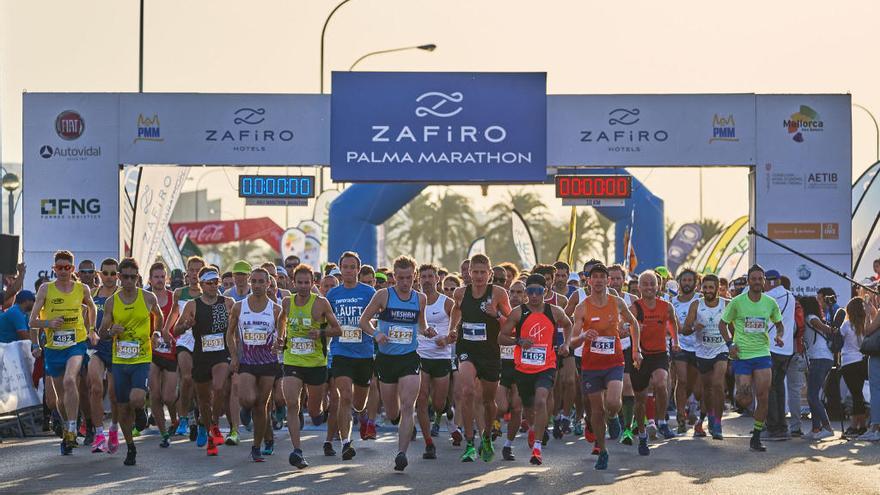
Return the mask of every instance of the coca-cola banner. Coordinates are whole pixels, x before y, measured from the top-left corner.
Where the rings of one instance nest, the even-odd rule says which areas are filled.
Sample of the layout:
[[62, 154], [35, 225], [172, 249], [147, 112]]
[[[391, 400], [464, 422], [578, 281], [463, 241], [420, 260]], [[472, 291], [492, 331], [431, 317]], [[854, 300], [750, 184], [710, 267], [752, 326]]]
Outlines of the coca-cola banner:
[[272, 249], [280, 252], [281, 240], [284, 230], [268, 217], [250, 219], [222, 221], [184, 222], [169, 224], [177, 242], [180, 243], [187, 234], [194, 243], [200, 245], [225, 243], [239, 241], [249, 241], [261, 239], [267, 242]]

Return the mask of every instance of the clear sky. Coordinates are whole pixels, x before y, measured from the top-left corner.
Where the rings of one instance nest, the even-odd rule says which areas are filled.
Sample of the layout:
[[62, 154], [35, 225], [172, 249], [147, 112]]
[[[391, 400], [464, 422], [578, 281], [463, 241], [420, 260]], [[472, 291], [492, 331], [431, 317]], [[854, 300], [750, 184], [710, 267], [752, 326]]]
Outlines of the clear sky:
[[[344, 70], [365, 52], [436, 42], [436, 52], [411, 51], [372, 57], [357, 67], [362, 70], [547, 71], [548, 93], [587, 94], [616, 93], [798, 93], [852, 93], [853, 100], [880, 114], [880, 89], [875, 48], [880, 2], [802, 0], [795, 2], [740, 1], [719, 3], [694, 0], [667, 2], [636, 0], [626, 2], [491, 0], [352, 0], [338, 11], [327, 30], [326, 63], [329, 84], [329, 70]], [[321, 25], [337, 1], [150, 0], [146, 1], [145, 92], [263, 92], [313, 93], [319, 90], [319, 46]], [[21, 162], [21, 93], [25, 91], [137, 92], [138, 6], [137, 0], [0, 0], [0, 128], [4, 166]], [[678, 224], [697, 217], [697, 169], [640, 169], [633, 172], [666, 201], [667, 216]], [[704, 215], [729, 220], [748, 212], [746, 169], [707, 169], [704, 173]], [[875, 127], [861, 110], [853, 109], [853, 177], [874, 162]], [[230, 195], [224, 174], [213, 174], [201, 183], [211, 188], [210, 198]], [[480, 199], [479, 188], [470, 188], [479, 208], [499, 197], [500, 187], [493, 187], [487, 200]], [[223, 210], [233, 213], [242, 211], [235, 198], [224, 201]], [[278, 210], [248, 209], [248, 215], [282, 216]], [[547, 186], [547, 203], [564, 215]]]

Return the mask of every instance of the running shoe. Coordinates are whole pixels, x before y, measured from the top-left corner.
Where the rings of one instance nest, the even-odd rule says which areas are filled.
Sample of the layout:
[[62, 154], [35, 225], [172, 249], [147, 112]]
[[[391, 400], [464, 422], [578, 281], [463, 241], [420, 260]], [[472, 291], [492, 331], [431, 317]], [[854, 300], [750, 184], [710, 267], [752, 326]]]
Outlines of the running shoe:
[[425, 459], [431, 460], [436, 459], [436, 448], [435, 446], [432, 442], [431, 444], [427, 444], [425, 448], [425, 452], [423, 453], [422, 458]]
[[539, 449], [535, 448], [532, 450], [532, 454], [530, 458], [530, 464], [535, 465], [541, 465], [542, 463], [542, 453]]
[[437, 423], [433, 423], [430, 430], [430, 436], [433, 437], [439, 437], [439, 431], [440, 425]]
[[76, 442], [76, 432], [65, 432], [60, 446], [62, 455], [71, 455], [73, 452], [73, 446]]
[[362, 415], [359, 419], [359, 432], [361, 440], [367, 440], [367, 429], [368, 425], [367, 418]]
[[137, 452], [135, 447], [132, 446], [128, 448], [124, 462], [124, 465], [129, 466], [134, 466], [136, 463], [136, 456]]
[[594, 443], [591, 451], [591, 455], [599, 455], [601, 451], [597, 443]]
[[119, 438], [118, 430], [111, 429], [109, 432], [108, 443], [108, 453], [114, 454], [118, 451], [119, 445]]
[[642, 456], [647, 456], [651, 453], [648, 445], [648, 441], [647, 437], [639, 437], [638, 453]]
[[477, 455], [473, 444], [470, 440], [466, 446], [465, 450], [461, 457], [461, 462], [475, 462]]
[[93, 444], [95, 437], [95, 429], [93, 428], [87, 428], [86, 433], [84, 437], [83, 444], [85, 446], [90, 446]]
[[513, 453], [512, 447], [508, 446], [506, 446], [502, 448], [502, 454], [503, 460], [508, 461], [515, 461], [515, 456]]
[[571, 421], [569, 417], [564, 417], [562, 420], [561, 425], [561, 429], [564, 435], [565, 434], [572, 434]]
[[366, 439], [369, 440], [376, 440], [377, 436], [376, 426], [374, 422], [368, 422], [367, 427], [367, 434]]
[[198, 429], [194, 419], [194, 422], [189, 425], [189, 437], [190, 441], [197, 441]]
[[706, 437], [707, 433], [705, 432], [701, 423], [696, 423], [694, 426], [694, 431], [693, 436], [696, 438], [702, 437]]
[[453, 446], [460, 446], [461, 443], [463, 439], [463, 436], [460, 429], [458, 428], [457, 428], [451, 432], [451, 434], [452, 442]]
[[[246, 430], [250, 432], [253, 431], [252, 414], [252, 410], [249, 408], [241, 408], [239, 413], [241, 424], [244, 425]], [[261, 462], [260, 460], [255, 462]]]
[[136, 438], [140, 437], [141, 433], [141, 432], [140, 428], [139, 430], [136, 426], [132, 428], [132, 437]]
[[543, 435], [541, 443], [542, 443], [542, 447], [546, 446], [549, 442], [549, 436], [550, 438], [549, 432], [545, 430]]
[[404, 471], [408, 465], [408, 461], [404, 452], [399, 452], [395, 458], [395, 462], [394, 471]]
[[484, 462], [490, 462], [493, 460], [495, 451], [494, 450], [494, 445], [490, 437], [486, 436], [483, 436], [482, 440], [481, 457]]
[[598, 457], [594, 467], [597, 470], [606, 470], [608, 466], [609, 456], [608, 452], [603, 450], [598, 455]]
[[274, 453], [274, 440], [267, 440], [269, 441], [265, 441], [261, 452], [263, 456], [273, 455]]
[[207, 444], [208, 440], [208, 432], [204, 425], [199, 424], [198, 427], [198, 433], [196, 439], [196, 444], [199, 448], [203, 447]]
[[880, 431], [876, 430], [870, 430], [856, 438], [859, 441], [866, 441], [875, 442], [880, 441]]
[[621, 433], [621, 424], [618, 416], [614, 416], [608, 423], [608, 435], [611, 440], [617, 440]]
[[574, 421], [573, 426], [573, 432], [575, 436], [579, 436], [583, 435], [584, 431], [584, 429], [583, 422], [579, 419]]
[[86, 437], [87, 435], [87, 427], [86, 423], [83, 421], [79, 423], [78, 432], [77, 436], [82, 437]]
[[627, 428], [623, 432], [620, 439], [620, 443], [624, 445], [631, 446], [633, 445], [633, 439], [634, 441], [633, 433], [631, 429]]
[[189, 426], [189, 418], [185, 416], [179, 419], [179, 424], [175, 432], [175, 436], [185, 436], [188, 434]]
[[212, 425], [209, 431], [210, 436], [213, 437], [215, 445], [219, 446], [224, 444], [224, 439], [221, 431], [220, 430], [218, 425]]
[[162, 434], [162, 440], [159, 445], [162, 448], [166, 448], [170, 447], [170, 436], [171, 436], [170, 432], [167, 432]]
[[717, 425], [713, 430], [711, 435], [714, 440], [722, 440], [724, 439], [721, 426]]
[[108, 442], [106, 436], [102, 434], [97, 434], [94, 441], [92, 444], [92, 453], [104, 453], [108, 451]]
[[239, 445], [239, 434], [237, 430], [232, 430], [227, 437], [224, 443], [228, 446], [235, 446]]
[[293, 466], [299, 469], [303, 469], [309, 465], [305, 460], [300, 449], [295, 449], [289, 456], [289, 463]]
[[663, 439], [671, 439], [676, 437], [676, 434], [672, 432], [669, 428], [668, 424], [664, 424], [660, 425], [658, 430], [660, 434], [665, 438]]
[[750, 441], [750, 450], [756, 452], [765, 452], [767, 448], [763, 446], [759, 437], [761, 436], [753, 434]]
[[332, 442], [324, 442], [323, 447], [324, 455], [329, 457], [331, 456], [335, 456], [336, 452], [333, 447]]
[[835, 436], [834, 433], [828, 429], [824, 428], [817, 432], [815, 432], [811, 435], [812, 440], [821, 440]]
[[355, 457], [356, 453], [355, 449], [353, 447], [351, 442], [349, 442], [344, 444], [342, 451], [342, 459], [347, 461]]
[[494, 419], [492, 425], [491, 432], [491, 436], [493, 441], [502, 435], [501, 428], [501, 423], [498, 419]]
[[520, 433], [524, 433], [528, 431], [530, 427], [529, 422], [524, 419], [521, 420], [519, 431], [520, 429]]
[[264, 462], [265, 460], [263, 456], [262, 455], [260, 447], [256, 446], [252, 446], [251, 449], [250, 455], [253, 462]]
[[214, 437], [212, 436], [207, 438], [207, 447], [206, 451], [208, 456], [217, 456], [218, 454], [218, 450], [217, 446], [214, 441]]
[[677, 424], [677, 432], [680, 436], [681, 435], [685, 434], [687, 431], [687, 424], [683, 421]]
[[563, 435], [561, 428], [561, 420], [557, 418], [554, 418], [553, 422], [553, 426], [552, 430], [553, 434], [553, 438], [557, 439], [561, 439]]
[[647, 426], [647, 431], [648, 437], [652, 440], [656, 440], [657, 438], [657, 434], [658, 430], [656, 424], [654, 420], [649, 420]]
[[586, 429], [584, 433], [584, 437], [586, 441], [590, 443], [594, 443], [596, 441], [596, 437], [593, 431], [592, 426], [590, 422], [587, 422], [586, 427]]

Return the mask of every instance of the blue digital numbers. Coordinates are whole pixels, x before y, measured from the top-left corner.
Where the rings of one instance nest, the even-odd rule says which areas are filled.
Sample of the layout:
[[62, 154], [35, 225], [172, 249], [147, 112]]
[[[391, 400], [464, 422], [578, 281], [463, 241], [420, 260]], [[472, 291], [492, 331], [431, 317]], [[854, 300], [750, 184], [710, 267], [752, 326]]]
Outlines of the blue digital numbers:
[[239, 197], [248, 198], [284, 199], [313, 198], [315, 177], [311, 176], [273, 176], [239, 175]]

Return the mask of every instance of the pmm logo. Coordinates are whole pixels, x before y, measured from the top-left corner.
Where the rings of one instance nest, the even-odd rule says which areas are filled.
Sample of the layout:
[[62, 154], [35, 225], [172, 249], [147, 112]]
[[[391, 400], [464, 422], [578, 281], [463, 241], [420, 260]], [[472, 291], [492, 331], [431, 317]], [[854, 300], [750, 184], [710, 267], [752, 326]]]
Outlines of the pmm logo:
[[85, 215], [95, 215], [100, 214], [101, 210], [100, 200], [97, 198], [84, 198], [80, 199], [70, 198], [56, 198], [54, 199], [42, 199], [40, 203], [41, 209], [41, 215], [46, 216]]

